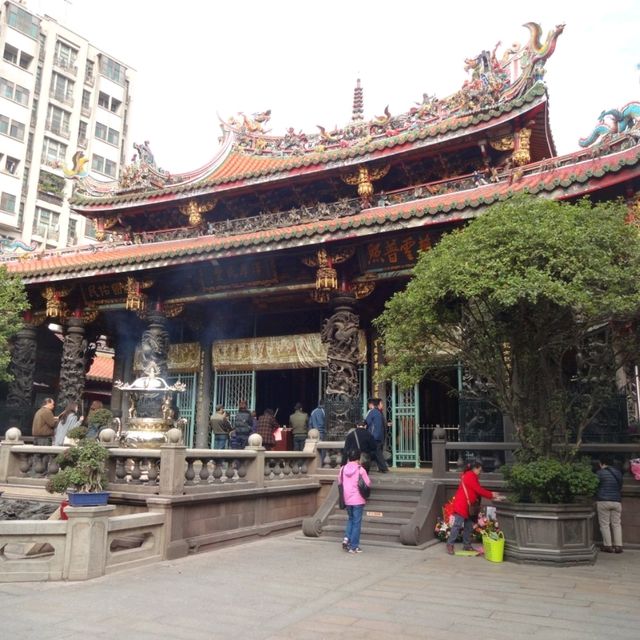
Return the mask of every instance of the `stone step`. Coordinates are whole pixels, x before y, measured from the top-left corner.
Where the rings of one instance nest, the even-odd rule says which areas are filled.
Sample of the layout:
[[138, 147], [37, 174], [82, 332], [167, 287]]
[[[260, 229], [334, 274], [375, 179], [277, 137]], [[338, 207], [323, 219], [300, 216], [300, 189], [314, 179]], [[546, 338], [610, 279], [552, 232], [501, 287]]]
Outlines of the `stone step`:
[[[399, 531], [397, 527], [389, 528], [370, 526], [363, 523], [361, 530], [361, 540], [365, 541], [370, 540], [382, 540], [400, 542]], [[330, 537], [334, 537], [337, 539], [341, 539], [344, 533], [345, 525], [327, 524], [323, 529], [323, 536]]]
[[403, 503], [411, 504], [415, 505], [419, 501], [420, 493], [407, 493], [380, 491], [375, 489], [371, 491], [370, 497], [367, 499], [367, 504], [374, 502], [379, 503], [388, 503], [392, 504]]
[[[398, 518], [407, 521], [410, 519], [415, 511], [415, 507], [403, 505], [402, 506], [385, 504], [377, 504], [367, 503], [364, 510], [366, 518], [367, 512], [374, 513], [377, 515], [369, 517], [377, 520], [382, 517], [385, 518]], [[346, 511], [335, 508], [332, 512], [330, 517], [341, 514], [346, 518]]]
[[[388, 516], [378, 517], [365, 516], [363, 518], [363, 524], [368, 523], [374, 524], [376, 526], [391, 526], [397, 528], [406, 523], [409, 522], [410, 518]], [[345, 523], [348, 518], [346, 513], [336, 513], [329, 516], [328, 524]]]

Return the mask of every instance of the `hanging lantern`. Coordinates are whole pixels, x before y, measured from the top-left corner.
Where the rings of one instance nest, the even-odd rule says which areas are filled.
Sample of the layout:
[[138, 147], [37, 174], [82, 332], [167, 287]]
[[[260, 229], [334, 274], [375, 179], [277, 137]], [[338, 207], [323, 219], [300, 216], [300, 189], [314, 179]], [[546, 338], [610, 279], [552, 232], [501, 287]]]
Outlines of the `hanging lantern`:
[[132, 277], [127, 277], [127, 295], [125, 307], [128, 311], [142, 312], [146, 306], [146, 296], [142, 291], [141, 284]]
[[328, 292], [337, 289], [338, 285], [338, 278], [336, 269], [333, 267], [331, 258], [329, 257], [324, 249], [319, 249], [317, 255], [318, 268], [316, 274], [316, 290], [319, 292]]

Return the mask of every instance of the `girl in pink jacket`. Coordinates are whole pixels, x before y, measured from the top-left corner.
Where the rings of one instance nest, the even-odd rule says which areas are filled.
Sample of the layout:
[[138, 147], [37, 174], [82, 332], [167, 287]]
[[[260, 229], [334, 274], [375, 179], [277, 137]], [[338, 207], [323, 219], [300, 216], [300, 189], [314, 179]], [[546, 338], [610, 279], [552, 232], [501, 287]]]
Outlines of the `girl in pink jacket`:
[[352, 450], [349, 454], [349, 462], [340, 470], [339, 482], [342, 486], [348, 518], [342, 545], [345, 550], [352, 554], [361, 553], [359, 545], [363, 512], [366, 499], [362, 496], [358, 487], [358, 482], [360, 475], [368, 487], [372, 484], [365, 469], [360, 466], [360, 451]]

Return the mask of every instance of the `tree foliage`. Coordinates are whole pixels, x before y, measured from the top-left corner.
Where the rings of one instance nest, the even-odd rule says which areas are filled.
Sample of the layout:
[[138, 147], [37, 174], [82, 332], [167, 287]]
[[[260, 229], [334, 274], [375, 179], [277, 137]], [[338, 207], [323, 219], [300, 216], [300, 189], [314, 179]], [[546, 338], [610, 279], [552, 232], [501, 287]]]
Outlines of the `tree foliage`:
[[11, 379], [8, 370], [10, 359], [10, 339], [21, 328], [21, 315], [28, 307], [27, 296], [21, 281], [17, 278], [7, 273], [6, 267], [0, 265], [0, 380], [5, 381]]
[[384, 341], [388, 365], [381, 370], [381, 377], [396, 379], [401, 385], [412, 385], [444, 360], [459, 361], [487, 384], [492, 400], [513, 422], [523, 448], [530, 459], [550, 455], [560, 442], [568, 456], [575, 451], [583, 430], [614, 391], [615, 373], [638, 354], [633, 321], [640, 304], [640, 238], [636, 226], [625, 223], [626, 207], [619, 202], [568, 204], [525, 195], [495, 204], [466, 227], [445, 236], [434, 249], [421, 255], [410, 283], [387, 303], [384, 313], [376, 322]]

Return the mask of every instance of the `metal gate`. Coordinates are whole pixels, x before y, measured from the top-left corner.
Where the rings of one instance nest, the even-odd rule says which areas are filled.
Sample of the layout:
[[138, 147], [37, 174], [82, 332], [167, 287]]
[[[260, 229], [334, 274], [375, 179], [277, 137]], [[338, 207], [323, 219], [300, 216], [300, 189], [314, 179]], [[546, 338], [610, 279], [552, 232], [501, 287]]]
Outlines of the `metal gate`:
[[418, 385], [405, 389], [400, 389], [396, 383], [392, 382], [392, 463], [394, 467], [404, 463], [410, 463], [419, 468], [419, 424]]
[[214, 371], [214, 377], [213, 394], [211, 412], [218, 404], [222, 404], [228, 413], [232, 422], [237, 411], [240, 400], [246, 400], [249, 408], [255, 408], [255, 399], [256, 373], [252, 370], [245, 370], [241, 371]]
[[[367, 388], [368, 380], [367, 364], [358, 365], [358, 372], [360, 396], [362, 401], [362, 416], [365, 416], [367, 412], [368, 402], [367, 404], [368, 396]], [[319, 368], [318, 385], [318, 398], [319, 400], [324, 398], [327, 381], [327, 368], [324, 367]]]
[[167, 376], [167, 384], [172, 385], [179, 381], [186, 385], [186, 391], [174, 395], [179, 412], [179, 417], [187, 419], [187, 424], [185, 428], [184, 439], [185, 445], [189, 448], [193, 447], [195, 424], [195, 414], [197, 390], [197, 373], [193, 372]]

